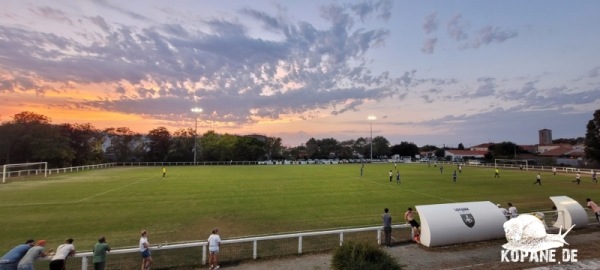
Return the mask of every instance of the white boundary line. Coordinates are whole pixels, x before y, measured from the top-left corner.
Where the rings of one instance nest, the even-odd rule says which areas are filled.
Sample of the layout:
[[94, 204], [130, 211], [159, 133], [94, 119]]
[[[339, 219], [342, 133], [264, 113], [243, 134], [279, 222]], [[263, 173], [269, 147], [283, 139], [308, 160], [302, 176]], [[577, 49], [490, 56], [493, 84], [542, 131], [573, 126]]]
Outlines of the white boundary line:
[[144, 181], [151, 179], [153, 178], [149, 177], [147, 178], [141, 179], [125, 185], [108, 190], [91, 196], [75, 201], [75, 203], [79, 203], [95, 197], [97, 197], [106, 194], [110, 192], [124, 188], [138, 183]]

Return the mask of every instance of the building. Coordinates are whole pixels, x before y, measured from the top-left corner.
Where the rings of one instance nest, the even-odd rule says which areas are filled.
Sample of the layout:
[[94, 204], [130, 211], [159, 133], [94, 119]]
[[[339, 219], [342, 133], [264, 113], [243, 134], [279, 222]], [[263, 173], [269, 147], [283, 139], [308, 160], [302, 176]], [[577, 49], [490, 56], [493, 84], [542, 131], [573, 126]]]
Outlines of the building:
[[539, 144], [542, 145], [547, 145], [552, 144], [552, 130], [546, 129], [541, 129], [543, 130], [539, 130]]

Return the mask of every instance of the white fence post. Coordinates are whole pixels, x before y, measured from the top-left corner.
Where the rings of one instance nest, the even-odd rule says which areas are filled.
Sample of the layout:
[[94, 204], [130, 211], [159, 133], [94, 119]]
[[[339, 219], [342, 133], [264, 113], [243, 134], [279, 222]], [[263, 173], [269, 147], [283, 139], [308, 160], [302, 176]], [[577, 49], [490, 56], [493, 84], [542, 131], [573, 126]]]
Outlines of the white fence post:
[[82, 262], [81, 269], [83, 270], [87, 270], [88, 260], [87, 261], [87, 256], [83, 256], [85, 257], [82, 257]]
[[253, 259], [257, 259], [257, 240], [254, 240], [253, 243]]
[[207, 246], [205, 245], [203, 245], [202, 248], [202, 265], [206, 265], [207, 250]]
[[301, 254], [302, 254], [302, 236], [299, 236], [298, 239], [298, 253]]

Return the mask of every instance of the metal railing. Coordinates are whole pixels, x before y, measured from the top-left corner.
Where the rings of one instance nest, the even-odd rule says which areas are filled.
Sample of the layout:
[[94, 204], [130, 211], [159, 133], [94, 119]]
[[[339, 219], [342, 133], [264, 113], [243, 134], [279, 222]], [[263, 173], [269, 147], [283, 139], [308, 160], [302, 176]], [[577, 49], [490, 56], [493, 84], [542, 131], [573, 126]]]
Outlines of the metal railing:
[[[331, 250], [337, 246], [341, 246], [345, 239], [355, 239], [358, 234], [362, 234], [359, 238], [364, 239], [365, 237], [371, 241], [381, 244], [382, 232], [383, 228], [380, 226], [340, 229], [320, 231], [303, 232], [275, 235], [261, 236], [222, 240], [221, 245], [221, 253], [227, 249], [237, 250], [237, 255], [230, 256], [224, 260], [221, 255], [221, 261], [239, 261], [247, 259], [251, 259], [255, 260], [259, 258], [277, 257], [289, 255], [299, 255], [307, 252], [324, 251]], [[154, 245], [150, 247], [154, 257], [157, 253], [182, 249], [195, 249], [186, 253], [186, 256], [196, 256], [200, 257], [200, 265], [206, 265], [208, 253], [208, 243], [205, 241], [194, 241], [194, 242]], [[274, 246], [278, 240], [286, 240], [295, 242], [294, 254], [278, 253], [273, 255], [274, 250], [269, 248]], [[139, 248], [133, 248], [119, 248], [111, 250], [108, 256], [113, 257], [120, 255], [127, 255], [131, 254], [131, 258], [136, 258], [135, 262], [139, 261], [139, 256], [140, 252]], [[93, 256], [93, 252], [82, 252], [77, 254], [73, 257], [81, 259], [81, 269], [86, 270], [90, 267]], [[304, 240], [311, 237], [317, 237], [320, 239], [312, 240], [319, 242], [319, 246], [326, 248], [315, 250]], [[410, 228], [410, 224], [401, 224], [397, 225], [392, 225], [392, 229], [406, 229]], [[241, 251], [236, 245], [240, 245], [251, 248], [251, 258], [246, 258], [244, 254], [249, 254], [250, 250], [245, 250]], [[173, 263], [180, 260], [171, 257], [172, 262], [162, 262], [164, 263]], [[129, 265], [122, 268], [129, 269], [132, 265]], [[190, 264], [197, 264], [194, 259]], [[398, 237], [398, 230], [394, 231]], [[171, 268], [171, 266], [161, 265], [165, 267]], [[279, 252], [279, 248], [274, 251]], [[109, 266], [111, 260], [109, 257]]]

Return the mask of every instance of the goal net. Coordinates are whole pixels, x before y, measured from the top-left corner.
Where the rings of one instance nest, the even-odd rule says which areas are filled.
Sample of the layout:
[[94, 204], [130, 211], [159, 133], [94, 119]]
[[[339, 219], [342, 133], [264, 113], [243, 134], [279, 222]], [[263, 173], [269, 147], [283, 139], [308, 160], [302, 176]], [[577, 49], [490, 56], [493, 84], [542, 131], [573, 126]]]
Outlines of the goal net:
[[6, 180], [9, 178], [23, 177], [35, 175], [36, 176], [43, 174], [46, 178], [48, 169], [47, 162], [35, 162], [31, 163], [8, 164], [2, 165], [2, 183], [6, 183]]
[[528, 167], [529, 163], [528, 160], [510, 159], [495, 159], [495, 164], [494, 162], [495, 167], [500, 167], [498, 166], [505, 167], [518, 168], [526, 170], [528, 170], [529, 166]]

